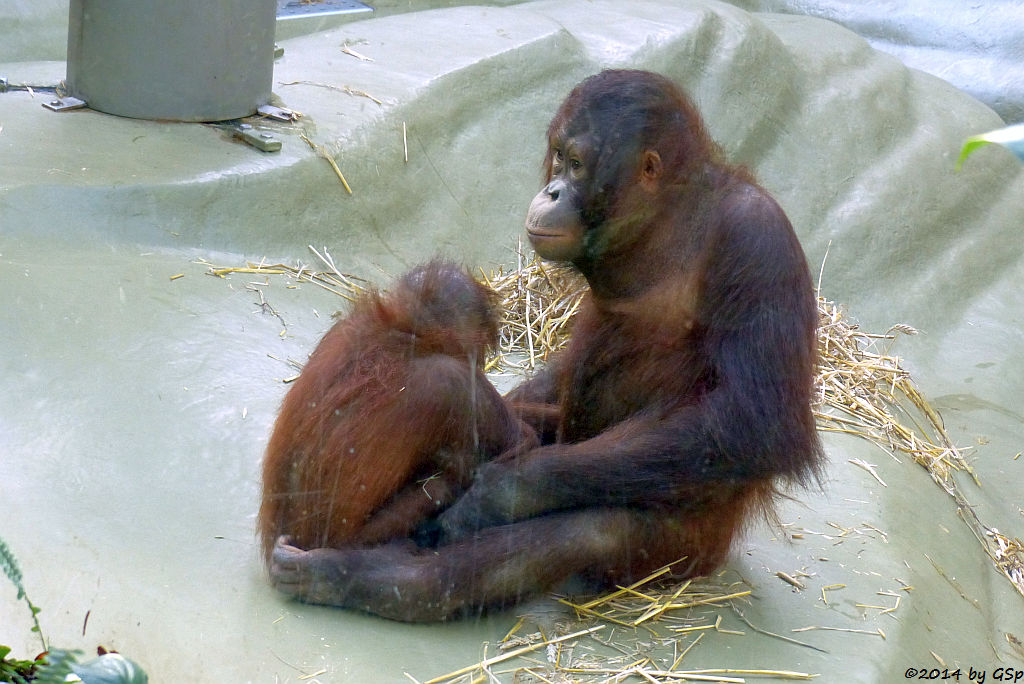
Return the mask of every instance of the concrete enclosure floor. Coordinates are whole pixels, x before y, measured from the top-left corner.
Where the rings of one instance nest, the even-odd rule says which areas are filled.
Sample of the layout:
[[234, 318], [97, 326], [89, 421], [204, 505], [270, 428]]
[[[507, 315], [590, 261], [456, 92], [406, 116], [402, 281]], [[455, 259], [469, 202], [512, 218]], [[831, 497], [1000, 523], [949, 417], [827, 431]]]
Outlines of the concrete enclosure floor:
[[[1024, 307], [1018, 295], [1024, 276], [1024, 174], [1006, 150], [987, 147], [953, 170], [964, 137], [1003, 125], [994, 111], [936, 77], [912, 70], [839, 25], [818, 18], [749, 12], [710, 0], [540, 1], [505, 6], [444, 8], [374, 17], [284, 39], [274, 74], [275, 102], [303, 113], [296, 123], [253, 122], [284, 140], [280, 153], [262, 154], [214, 126], [124, 119], [88, 110], [56, 114], [41, 108], [42, 94], [15, 90], [0, 95], [0, 378], [0, 536], [16, 555], [50, 643], [89, 651], [100, 643], [142, 663], [153, 681], [288, 682], [317, 671], [321, 682], [405, 681], [403, 671], [423, 680], [478, 660], [482, 641], [496, 641], [515, 623], [515, 612], [445, 625], [413, 626], [285, 601], [268, 586], [258, 560], [253, 530], [263, 449], [292, 368], [281, 359], [304, 359], [345, 301], [308, 283], [292, 288], [284, 278], [210, 277], [202, 261], [237, 267], [251, 261], [315, 263], [308, 246], [327, 249], [342, 270], [380, 283], [438, 252], [485, 269], [512, 264], [526, 208], [539, 183], [545, 128], [557, 104], [577, 81], [605, 67], [645, 68], [667, 74], [690, 92], [729, 157], [750, 166], [789, 214], [815, 274], [823, 262], [822, 291], [873, 333], [902, 322], [922, 331], [895, 348], [959, 445], [967, 447], [981, 485], [961, 483], [980, 520], [1010, 538], [1024, 536], [1024, 444]], [[801, 636], [821, 652], [759, 634], [709, 634], [687, 659], [687, 667], [771, 668], [819, 673], [822, 681], [900, 681], [908, 667], [1024, 667], [1011, 637], [1024, 640], [1024, 599], [994, 567], [946, 494], [921, 468], [854, 437], [827, 435], [830, 466], [823, 491], [800, 492], [782, 508], [782, 522], [816, 533], [792, 540], [778, 528], [757, 526], [738, 545], [729, 566], [755, 589], [745, 617], [778, 635], [810, 624], [884, 633], [812, 632]], [[25, 658], [39, 650], [28, 611], [0, 579], [0, 641]], [[64, 77], [64, 62], [20, 60], [0, 65], [9, 82], [51, 86]], [[353, 189], [351, 196], [301, 136], [329, 149]], [[871, 608], [879, 591], [903, 592], [900, 609], [890, 615]], [[777, 579], [775, 572], [808, 573], [802, 593]], [[886, 487], [849, 461], [872, 462]], [[826, 605], [819, 589], [844, 584]]]

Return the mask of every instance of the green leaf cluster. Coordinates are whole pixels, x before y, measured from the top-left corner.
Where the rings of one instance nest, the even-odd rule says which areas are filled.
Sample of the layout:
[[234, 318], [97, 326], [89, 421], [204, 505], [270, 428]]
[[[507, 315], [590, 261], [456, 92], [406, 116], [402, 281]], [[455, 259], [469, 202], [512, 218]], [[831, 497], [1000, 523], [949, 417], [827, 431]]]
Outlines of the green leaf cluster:
[[0, 645], [0, 682], [16, 684], [58, 684], [64, 681], [66, 676], [71, 673], [75, 658], [72, 652], [61, 650], [48, 651], [38, 620], [39, 608], [33, 604], [28, 597], [23, 584], [21, 571], [14, 555], [4, 540], [0, 537], [0, 568], [17, 589], [17, 598], [25, 601], [31, 613], [33, 621], [32, 631], [39, 635], [44, 653], [36, 660], [20, 660], [8, 657], [11, 651], [11, 647]]
[[38, 616], [40, 609], [31, 602], [24, 588], [22, 580], [22, 574], [14, 555], [4, 540], [0, 537], [0, 567], [17, 589], [17, 598], [20, 600], [24, 599], [31, 613], [33, 621], [32, 631], [39, 635], [43, 652], [48, 649], [40, 627]]
[[39, 608], [30, 601], [24, 589], [21, 571], [13, 553], [1, 537], [0, 540], [0, 568], [17, 589], [17, 600], [25, 600], [31, 612], [33, 623], [32, 631], [38, 633], [44, 650], [35, 660], [19, 660], [8, 657], [12, 649], [0, 644], [0, 683], [19, 684], [63, 684], [69, 675], [74, 675], [87, 684], [147, 684], [148, 678], [145, 672], [135, 663], [115, 653], [108, 653], [82, 664], [77, 661], [78, 651], [59, 649], [48, 649], [38, 621]]
[[26, 660], [8, 659], [8, 655], [11, 651], [10, 647], [0, 645], [0, 682], [11, 682], [17, 684], [22, 684], [28, 681], [33, 677], [36, 663], [30, 660]]

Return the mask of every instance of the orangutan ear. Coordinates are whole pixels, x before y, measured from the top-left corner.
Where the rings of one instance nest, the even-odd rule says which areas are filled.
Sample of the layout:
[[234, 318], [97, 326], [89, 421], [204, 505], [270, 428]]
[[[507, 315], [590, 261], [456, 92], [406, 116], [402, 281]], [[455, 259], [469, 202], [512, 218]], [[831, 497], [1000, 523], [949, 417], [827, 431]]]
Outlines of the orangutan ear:
[[644, 189], [651, 192], [657, 189], [660, 184], [660, 178], [663, 169], [661, 157], [655, 150], [645, 150], [641, 156], [640, 173], [639, 182]]

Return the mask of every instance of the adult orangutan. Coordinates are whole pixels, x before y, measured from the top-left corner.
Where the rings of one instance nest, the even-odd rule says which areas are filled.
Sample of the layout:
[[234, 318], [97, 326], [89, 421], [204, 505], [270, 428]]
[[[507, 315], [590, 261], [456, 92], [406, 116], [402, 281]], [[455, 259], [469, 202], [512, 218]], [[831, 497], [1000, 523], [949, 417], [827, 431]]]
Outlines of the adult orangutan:
[[514, 418], [481, 370], [486, 350], [497, 343], [497, 322], [492, 292], [450, 263], [433, 261], [405, 275], [388, 295], [372, 291], [357, 300], [351, 313], [326, 334], [286, 396], [266, 452], [263, 474], [263, 499], [259, 514], [259, 530], [267, 562], [277, 537], [286, 533], [302, 546], [339, 548], [378, 543], [397, 537], [408, 537], [418, 524], [439, 511], [467, 486], [478, 463], [515, 447], [539, 444], [531, 429]]
[[580, 83], [559, 108], [548, 130], [544, 188], [532, 201], [525, 224], [531, 242], [541, 258], [574, 263], [592, 288], [580, 309], [569, 346], [540, 373], [505, 397], [514, 406], [558, 405], [556, 426], [544, 421], [545, 411], [526, 411], [544, 442], [540, 447], [482, 464], [470, 488], [438, 519], [444, 534], [438, 547], [419, 551], [407, 543], [355, 550], [304, 549], [283, 537], [274, 548], [271, 576], [276, 588], [303, 601], [356, 608], [403, 621], [441, 620], [509, 604], [549, 589], [571, 576], [625, 584], [685, 555], [677, 570], [687, 574], [707, 573], [723, 562], [735, 536], [752, 514], [770, 510], [780, 481], [804, 483], [814, 480], [823, 458], [810, 406], [816, 361], [816, 303], [803, 251], [783, 211], [746, 170], [726, 163], [689, 99], [668, 79], [645, 71], [605, 71]]

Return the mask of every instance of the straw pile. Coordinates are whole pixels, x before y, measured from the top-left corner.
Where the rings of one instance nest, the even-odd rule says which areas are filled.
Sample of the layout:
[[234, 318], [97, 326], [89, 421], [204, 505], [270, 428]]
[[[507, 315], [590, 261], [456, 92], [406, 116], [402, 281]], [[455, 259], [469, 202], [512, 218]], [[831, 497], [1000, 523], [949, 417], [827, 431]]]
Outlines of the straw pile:
[[[496, 655], [488, 656], [489, 644], [485, 644], [483, 656], [479, 662], [448, 674], [428, 680], [421, 684], [469, 684], [479, 682], [591, 683], [632, 681], [663, 682], [695, 681], [741, 683], [747, 681], [746, 676], [768, 677], [774, 680], [810, 680], [816, 675], [788, 670], [752, 669], [682, 669], [684, 658], [709, 632], [742, 637], [746, 632], [723, 628], [723, 608], [729, 608], [750, 627], [754, 629], [733, 602], [750, 596], [751, 590], [741, 582], [726, 583], [723, 572], [719, 577], [683, 581], [671, 579], [671, 567], [665, 567], [639, 582], [583, 604], [575, 604], [563, 598], [558, 601], [573, 609], [577, 619], [555, 626], [555, 631], [569, 632], [561, 636], [551, 636], [545, 628], [523, 629], [527, 619], [521, 619], [497, 645]], [[810, 646], [785, 636], [771, 635], [805, 646]], [[580, 620], [585, 620], [594, 626], [580, 628]], [[419, 680], [406, 673], [407, 678], [419, 684]]]
[[[894, 340], [894, 333], [916, 334], [914, 330], [906, 326], [894, 326], [886, 335], [871, 335], [860, 331], [846, 320], [836, 305], [819, 298], [821, 363], [818, 379], [820, 405], [816, 411], [820, 430], [851, 434], [871, 441], [892, 455], [905, 454], [927, 470], [933, 479], [954, 501], [961, 518], [965, 521], [997, 568], [1020, 593], [1024, 596], [1024, 544], [1018, 539], [1011, 539], [982, 523], [954, 474], [960, 472], [970, 476], [976, 485], [980, 485], [976, 475], [964, 458], [963, 451], [955, 446], [946, 432], [941, 417], [922, 396], [896, 357], [874, 351], [880, 341]], [[884, 485], [868, 464], [853, 460], [853, 464], [865, 468]]]
[[366, 290], [365, 280], [359, 277], [342, 273], [336, 266], [332, 257], [325, 247], [322, 252], [309, 245], [309, 248], [322, 264], [319, 268], [300, 263], [294, 266], [281, 263], [269, 264], [264, 261], [256, 263], [250, 262], [244, 267], [217, 266], [201, 258], [194, 263], [207, 267], [209, 275], [224, 278], [231, 274], [276, 275], [286, 275], [291, 280], [314, 284], [350, 301]]
[[547, 264], [535, 259], [524, 266], [521, 250], [517, 269], [507, 272], [500, 270], [488, 276], [481, 271], [482, 280], [500, 295], [501, 321], [499, 348], [487, 365], [488, 370], [515, 371], [532, 370], [547, 359], [550, 353], [563, 347], [568, 340], [572, 320], [588, 288], [586, 282], [578, 272], [567, 266]]

